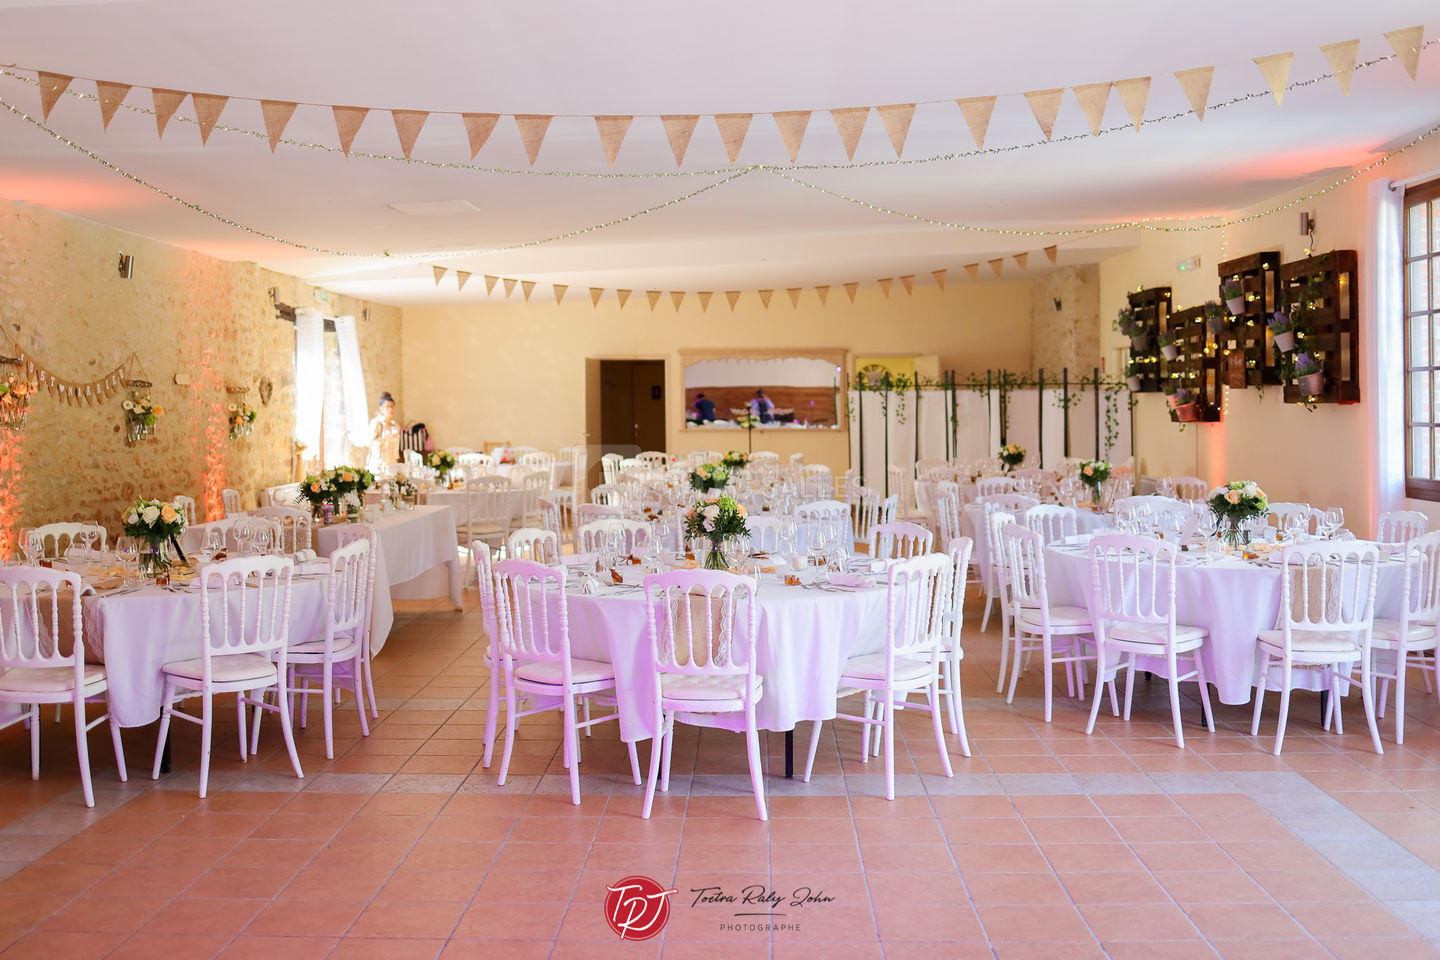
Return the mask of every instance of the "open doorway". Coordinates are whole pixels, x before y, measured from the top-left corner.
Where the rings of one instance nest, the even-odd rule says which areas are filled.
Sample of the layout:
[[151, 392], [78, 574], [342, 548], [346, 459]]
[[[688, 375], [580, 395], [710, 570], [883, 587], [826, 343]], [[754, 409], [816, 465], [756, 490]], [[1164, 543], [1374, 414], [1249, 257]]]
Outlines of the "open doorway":
[[597, 464], [600, 456], [608, 452], [631, 457], [643, 450], [666, 450], [665, 365], [663, 360], [593, 360], [588, 361], [587, 419], [592, 465]]

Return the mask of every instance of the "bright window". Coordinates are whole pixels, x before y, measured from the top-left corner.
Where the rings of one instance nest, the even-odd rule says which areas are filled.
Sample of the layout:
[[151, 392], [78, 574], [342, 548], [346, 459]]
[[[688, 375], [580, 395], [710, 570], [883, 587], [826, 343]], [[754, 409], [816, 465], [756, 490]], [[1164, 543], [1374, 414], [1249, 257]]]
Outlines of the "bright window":
[[1440, 179], [1406, 189], [1403, 269], [1404, 303], [1406, 450], [1406, 496], [1440, 501]]

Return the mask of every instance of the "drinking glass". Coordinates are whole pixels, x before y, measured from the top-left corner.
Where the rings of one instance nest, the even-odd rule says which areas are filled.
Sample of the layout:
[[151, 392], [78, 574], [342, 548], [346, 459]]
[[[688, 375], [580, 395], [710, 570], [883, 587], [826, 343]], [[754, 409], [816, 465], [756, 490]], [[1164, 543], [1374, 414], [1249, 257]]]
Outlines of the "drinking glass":
[[222, 529], [212, 526], [205, 531], [204, 540], [204, 549], [212, 559], [220, 554], [225, 548], [225, 536]]
[[260, 528], [253, 531], [253, 535], [251, 539], [251, 549], [252, 555], [261, 556], [271, 553], [273, 535], [271, 530], [267, 528]]
[[139, 543], [133, 537], [122, 536], [116, 539], [115, 552], [116, 559], [122, 565], [122, 578], [126, 584], [133, 582], [129, 573], [134, 568], [138, 576]]
[[1344, 513], [1342, 508], [1333, 507], [1320, 510], [1317, 515], [1317, 532], [1325, 539], [1333, 539], [1344, 524]]
[[251, 541], [253, 537], [253, 530], [247, 525], [239, 525], [232, 529], [233, 537], [235, 541], [238, 554], [242, 556], [247, 556], [251, 555]]
[[1309, 522], [1309, 515], [1297, 512], [1286, 516], [1284, 522], [1286, 537], [1292, 542], [1298, 542], [1308, 534]]

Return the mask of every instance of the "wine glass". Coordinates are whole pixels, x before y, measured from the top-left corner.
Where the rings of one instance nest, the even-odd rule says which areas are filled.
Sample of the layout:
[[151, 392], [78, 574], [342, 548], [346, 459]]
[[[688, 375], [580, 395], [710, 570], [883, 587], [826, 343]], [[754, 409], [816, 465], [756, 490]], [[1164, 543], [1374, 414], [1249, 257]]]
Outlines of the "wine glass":
[[38, 566], [43, 557], [43, 538], [39, 530], [34, 528], [30, 528], [24, 531], [23, 549], [29, 566]]
[[1320, 510], [1317, 515], [1317, 532], [1326, 539], [1333, 539], [1344, 525], [1344, 510], [1338, 506]]
[[116, 559], [122, 565], [122, 579], [127, 583], [132, 582], [129, 574], [131, 569], [138, 565], [139, 552], [139, 543], [134, 537], [122, 536], [116, 539], [115, 552]]
[[225, 535], [223, 530], [218, 527], [212, 526], [205, 530], [203, 548], [211, 560], [225, 550]]
[[273, 534], [270, 528], [259, 528], [254, 530], [251, 539], [252, 556], [261, 556], [269, 554], [272, 549]]
[[1304, 512], [1297, 511], [1284, 516], [1284, 527], [1287, 539], [1293, 542], [1299, 542], [1302, 537], [1308, 534], [1310, 515]]

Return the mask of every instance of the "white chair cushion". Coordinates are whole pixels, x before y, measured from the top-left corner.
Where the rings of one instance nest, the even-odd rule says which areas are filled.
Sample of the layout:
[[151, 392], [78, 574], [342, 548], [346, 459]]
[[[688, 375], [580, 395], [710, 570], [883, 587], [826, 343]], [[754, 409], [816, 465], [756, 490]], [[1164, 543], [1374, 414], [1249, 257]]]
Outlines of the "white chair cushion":
[[[660, 680], [661, 693], [664, 698], [672, 700], [705, 701], [742, 700], [745, 696], [746, 676], [663, 674]], [[762, 678], [756, 675], [753, 679], [752, 687], [758, 700]]]
[[[514, 671], [516, 679], [559, 686], [563, 683], [562, 668], [560, 661], [530, 661], [517, 666]], [[571, 658], [571, 683], [586, 683], [614, 679], [615, 673], [611, 664], [603, 662], [576, 658]]]
[[[1059, 605], [1049, 607], [1049, 622], [1052, 627], [1089, 627], [1091, 623], [1090, 615], [1087, 609], [1077, 606]], [[1035, 608], [1025, 608], [1021, 610], [1020, 619], [1024, 624], [1038, 628], [1042, 626], [1041, 611]]]
[[[287, 655], [291, 660], [297, 656], [307, 657], [319, 657], [323, 659], [325, 646], [325, 639], [321, 638], [289, 645]], [[346, 660], [353, 659], [356, 654], [357, 643], [355, 639], [343, 636], [336, 636], [332, 648], [332, 658], [336, 660]]]
[[[1166, 628], [1165, 624], [1143, 623], [1122, 623], [1111, 626], [1106, 632], [1107, 639], [1133, 644], [1149, 644], [1164, 648], [1166, 640]], [[1208, 634], [1206, 628], [1177, 624], [1175, 628], [1176, 647], [1192, 647], [1198, 645]]]
[[[224, 655], [212, 657], [212, 682], [227, 683], [251, 680], [273, 682], [278, 678], [276, 664], [267, 656], [252, 653]], [[198, 681], [203, 679], [203, 658], [167, 663], [162, 668], [166, 674]]]
[[[885, 679], [885, 654], [869, 654], [848, 659], [842, 671], [841, 684], [845, 684], [847, 679], [872, 681]], [[931, 675], [932, 666], [929, 660], [911, 656], [895, 657], [894, 670], [894, 681], [899, 682], [911, 682], [927, 678]]]
[[[51, 667], [47, 668], [12, 668], [0, 674], [0, 693], [56, 693], [72, 690], [74, 686], [74, 671], [72, 667]], [[105, 680], [105, 667], [98, 664], [84, 664], [82, 684], [87, 688]]]
[[[1436, 626], [1415, 622], [1410, 622], [1407, 627], [1405, 641], [1407, 646], [1422, 648], [1435, 645], [1437, 637]], [[1401, 622], [1397, 620], [1383, 619], [1378, 618], [1373, 621], [1372, 642], [1393, 645], [1400, 639]]]
[[[1308, 653], [1331, 654], [1354, 652], [1358, 656], [1358, 638], [1348, 631], [1331, 631], [1293, 630], [1291, 635], [1292, 639], [1292, 649], [1299, 653]], [[1277, 655], [1282, 654], [1284, 646], [1283, 630], [1262, 630], [1257, 637], [1261, 645], [1270, 648]]]

